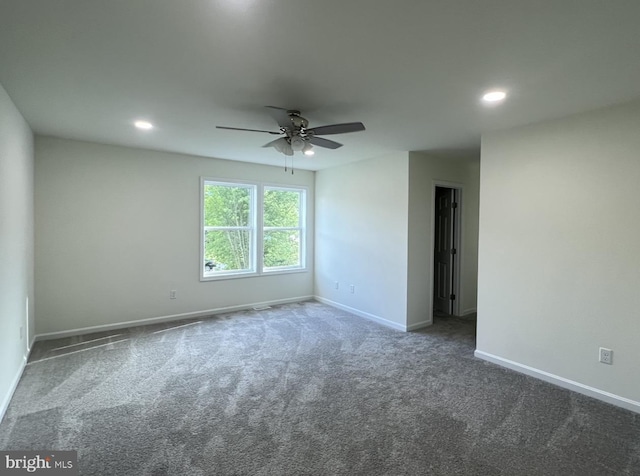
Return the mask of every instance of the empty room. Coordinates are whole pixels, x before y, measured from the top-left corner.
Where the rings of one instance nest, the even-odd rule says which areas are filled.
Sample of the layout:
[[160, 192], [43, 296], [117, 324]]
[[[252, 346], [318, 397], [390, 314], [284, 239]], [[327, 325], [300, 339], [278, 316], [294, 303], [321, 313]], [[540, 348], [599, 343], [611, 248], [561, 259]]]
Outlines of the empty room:
[[640, 251], [640, 61], [640, 2], [629, 0], [401, 1], [151, 0], [0, 0], [0, 474], [165, 475], [640, 475]]

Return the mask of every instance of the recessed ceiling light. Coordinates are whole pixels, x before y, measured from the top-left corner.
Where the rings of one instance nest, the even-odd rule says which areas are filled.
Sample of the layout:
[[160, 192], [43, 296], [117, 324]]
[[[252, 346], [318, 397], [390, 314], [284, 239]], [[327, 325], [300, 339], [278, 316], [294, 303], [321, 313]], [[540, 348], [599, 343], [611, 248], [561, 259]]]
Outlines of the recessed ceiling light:
[[495, 103], [503, 100], [507, 97], [506, 92], [498, 90], [487, 91], [482, 97], [483, 102], [491, 103]]
[[134, 122], [134, 124], [136, 128], [144, 130], [149, 130], [153, 128], [153, 124], [149, 123], [151, 122], [140, 120]]

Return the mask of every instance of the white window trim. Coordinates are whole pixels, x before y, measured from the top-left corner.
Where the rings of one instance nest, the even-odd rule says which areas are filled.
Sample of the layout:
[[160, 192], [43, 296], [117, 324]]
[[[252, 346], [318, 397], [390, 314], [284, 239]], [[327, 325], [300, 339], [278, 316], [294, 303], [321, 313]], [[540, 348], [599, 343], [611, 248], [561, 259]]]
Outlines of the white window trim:
[[[200, 261], [200, 281], [210, 281], [257, 276], [259, 267], [258, 266], [255, 243], [258, 241], [258, 233], [260, 233], [260, 229], [257, 218], [258, 202], [258, 198], [260, 195], [260, 187], [258, 183], [246, 181], [241, 181], [233, 179], [226, 179], [201, 177], [200, 196]], [[204, 223], [204, 193], [206, 184], [221, 185], [234, 185], [251, 188], [252, 192], [252, 206], [250, 210], [249, 223], [250, 227], [206, 227]], [[247, 270], [234, 270], [219, 272], [215, 274], [206, 274], [204, 269], [205, 247], [205, 234], [208, 229], [230, 229], [249, 230], [251, 238], [250, 242], [251, 246], [249, 257], [251, 267]]]
[[[308, 272], [306, 256], [307, 252], [307, 205], [308, 187], [300, 185], [285, 185], [234, 179], [207, 177], [200, 177], [200, 228], [199, 279], [203, 282], [271, 275]], [[204, 192], [206, 183], [218, 183], [224, 185], [236, 184], [240, 186], [253, 187], [254, 194], [253, 199], [253, 207], [250, 220], [253, 224], [253, 240], [255, 244], [252, 248], [250, 255], [252, 270], [245, 270], [229, 271], [212, 275], [205, 274], [204, 267], [205, 246], [204, 203]], [[265, 228], [263, 224], [263, 217], [264, 213], [263, 206], [264, 194], [266, 189], [275, 189], [301, 192], [300, 215], [300, 224], [299, 228], [291, 227], [271, 227], [267, 228], [300, 230], [300, 265], [268, 268], [264, 267], [263, 245]], [[238, 229], [246, 229], [244, 226]]]
[[[260, 267], [262, 274], [282, 274], [292, 272], [301, 272], [306, 271], [306, 248], [307, 236], [306, 232], [307, 224], [307, 200], [308, 188], [300, 186], [291, 186], [262, 184], [260, 196], [262, 201], [267, 190], [273, 190], [292, 191], [300, 193], [300, 201], [299, 220], [298, 227], [265, 227], [261, 222], [261, 238], [259, 241], [261, 247], [264, 241], [264, 232], [268, 230], [282, 230], [280, 231], [291, 230], [298, 231], [300, 236], [300, 264], [296, 266], [283, 266], [279, 267], [265, 268], [263, 260], [264, 256], [263, 249], [260, 253]], [[261, 206], [261, 215], [260, 220], [262, 221], [264, 211]]]

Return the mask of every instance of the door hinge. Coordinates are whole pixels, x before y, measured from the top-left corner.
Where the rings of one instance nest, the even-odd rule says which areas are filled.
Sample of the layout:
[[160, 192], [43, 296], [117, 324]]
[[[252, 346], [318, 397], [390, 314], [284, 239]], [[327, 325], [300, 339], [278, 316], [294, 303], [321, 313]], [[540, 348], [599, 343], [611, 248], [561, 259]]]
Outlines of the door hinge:
[[450, 294], [450, 300], [455, 300], [456, 298], [455, 294]]
[[457, 202], [453, 202], [452, 204], [452, 208], [455, 209], [457, 209], [458, 205], [458, 203]]
[[454, 255], [458, 254], [457, 253], [457, 250], [454, 248], [451, 249], [451, 254]]

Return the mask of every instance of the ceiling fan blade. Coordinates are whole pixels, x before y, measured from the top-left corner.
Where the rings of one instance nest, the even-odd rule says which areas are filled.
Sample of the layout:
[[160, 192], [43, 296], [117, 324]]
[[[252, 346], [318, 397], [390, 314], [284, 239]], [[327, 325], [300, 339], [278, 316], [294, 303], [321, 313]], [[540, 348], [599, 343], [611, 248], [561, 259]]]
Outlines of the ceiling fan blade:
[[308, 139], [308, 143], [309, 142], [314, 145], [330, 149], [336, 149], [341, 148], [343, 144], [330, 140], [319, 137], [313, 136]]
[[291, 119], [289, 115], [289, 110], [273, 106], [265, 106], [268, 110], [271, 116], [275, 119], [279, 126], [283, 128], [290, 129], [292, 125]]
[[365, 130], [365, 126], [360, 122], [354, 122], [350, 123], [336, 124], [331, 125], [323, 126], [307, 129], [306, 131], [317, 135], [321, 135], [340, 134], [345, 133], [356, 132]]
[[219, 129], [232, 130], [242, 131], [261, 132], [276, 135], [280, 135], [280, 132], [276, 132], [263, 130], [259, 130], [242, 128], [231, 127], [223, 126], [217, 126], [215, 127]]

